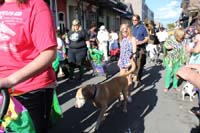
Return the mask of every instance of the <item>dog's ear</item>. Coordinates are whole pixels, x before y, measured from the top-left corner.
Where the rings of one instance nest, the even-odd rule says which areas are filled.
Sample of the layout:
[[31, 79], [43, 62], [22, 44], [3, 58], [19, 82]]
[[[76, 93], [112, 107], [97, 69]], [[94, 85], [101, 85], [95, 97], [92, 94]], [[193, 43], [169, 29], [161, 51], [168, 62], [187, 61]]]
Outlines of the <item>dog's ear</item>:
[[84, 87], [83, 87], [82, 92], [83, 96], [88, 100], [93, 98], [92, 97], [94, 96], [94, 85], [88, 85]]

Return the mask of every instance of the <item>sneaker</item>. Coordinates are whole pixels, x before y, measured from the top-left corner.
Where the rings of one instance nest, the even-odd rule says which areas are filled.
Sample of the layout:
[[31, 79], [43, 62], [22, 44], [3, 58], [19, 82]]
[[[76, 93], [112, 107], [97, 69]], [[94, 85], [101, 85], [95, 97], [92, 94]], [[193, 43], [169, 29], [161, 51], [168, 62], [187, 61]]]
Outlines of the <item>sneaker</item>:
[[163, 90], [165, 93], [169, 91], [167, 90], [169, 89], [165, 88]]

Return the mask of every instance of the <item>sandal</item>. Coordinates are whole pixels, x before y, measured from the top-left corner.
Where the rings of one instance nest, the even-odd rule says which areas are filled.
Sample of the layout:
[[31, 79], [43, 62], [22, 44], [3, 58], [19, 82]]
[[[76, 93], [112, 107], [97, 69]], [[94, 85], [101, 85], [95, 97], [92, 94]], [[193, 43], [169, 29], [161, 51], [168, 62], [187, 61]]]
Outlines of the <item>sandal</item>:
[[179, 92], [182, 90], [180, 88], [176, 88], [176, 91]]

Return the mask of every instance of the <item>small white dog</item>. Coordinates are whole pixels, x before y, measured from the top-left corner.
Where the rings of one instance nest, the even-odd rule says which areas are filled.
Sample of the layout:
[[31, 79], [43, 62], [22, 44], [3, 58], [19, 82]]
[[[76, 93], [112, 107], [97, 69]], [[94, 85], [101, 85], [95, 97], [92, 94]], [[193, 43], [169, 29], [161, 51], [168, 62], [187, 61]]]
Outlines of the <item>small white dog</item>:
[[195, 96], [196, 90], [194, 90], [194, 87], [191, 83], [187, 82], [186, 82], [182, 89], [182, 100], [184, 100], [185, 94], [188, 94], [190, 98], [190, 101], [194, 101], [192, 100]]

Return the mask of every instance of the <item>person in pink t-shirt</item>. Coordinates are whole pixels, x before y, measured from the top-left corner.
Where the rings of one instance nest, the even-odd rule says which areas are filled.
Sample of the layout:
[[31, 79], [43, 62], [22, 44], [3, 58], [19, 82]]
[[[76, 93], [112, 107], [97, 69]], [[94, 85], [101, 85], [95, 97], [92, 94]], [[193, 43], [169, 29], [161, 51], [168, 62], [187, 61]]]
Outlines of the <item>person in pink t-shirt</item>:
[[55, 33], [55, 29], [51, 12], [47, 4], [42, 0], [0, 0], [0, 88], [14, 88], [11, 94], [17, 98], [28, 110], [30, 114], [34, 124], [37, 133], [48, 133], [48, 122], [52, 101], [53, 94], [53, 90], [56, 86], [56, 78], [54, 72], [52, 68], [52, 63], [56, 56], [56, 49], [57, 45]]

